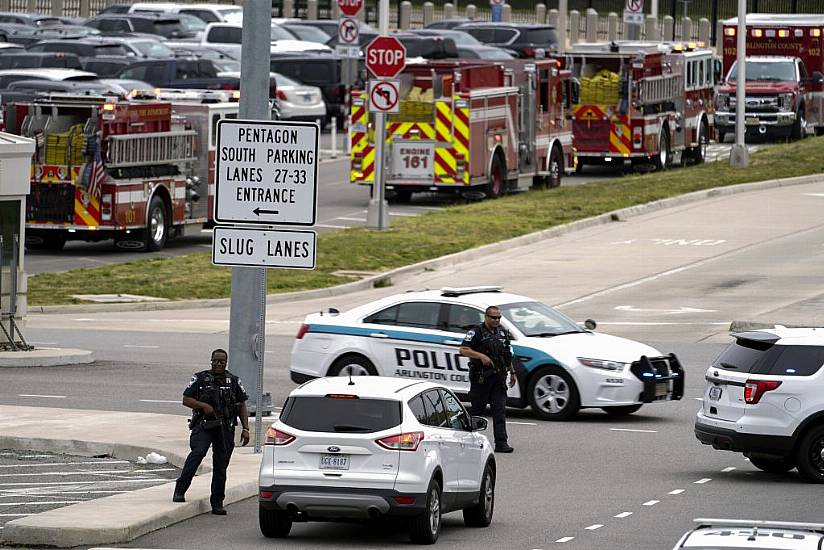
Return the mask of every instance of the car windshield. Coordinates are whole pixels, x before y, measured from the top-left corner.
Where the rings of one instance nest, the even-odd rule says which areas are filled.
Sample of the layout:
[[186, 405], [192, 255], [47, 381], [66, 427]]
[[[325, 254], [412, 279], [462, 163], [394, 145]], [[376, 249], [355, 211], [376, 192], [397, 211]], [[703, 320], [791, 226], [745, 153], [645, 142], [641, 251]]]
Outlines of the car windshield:
[[276, 78], [277, 87], [279, 88], [287, 86], [291, 86], [294, 87], [303, 85], [297, 81], [287, 77], [281, 74], [276, 74], [275, 78]]
[[276, 25], [272, 25], [271, 30], [270, 37], [271, 41], [282, 40], [296, 40], [296, 36], [287, 30], [280, 26]]
[[397, 426], [401, 423], [401, 401], [376, 399], [343, 397], [297, 396], [288, 398], [279, 419], [287, 425], [303, 431], [324, 432], [370, 433], [380, 431]]
[[233, 8], [231, 9], [219, 9], [218, 11], [222, 16], [225, 22], [234, 23], [242, 23], [242, 8]]
[[[775, 81], [784, 82], [796, 80], [795, 64], [791, 61], [784, 61], [780, 62], [772, 61], [761, 61], [747, 60], [745, 65], [746, 73], [746, 81]], [[728, 82], [736, 82], [737, 78], [737, 62], [732, 65], [727, 78]]]
[[321, 43], [326, 43], [331, 37], [325, 33], [325, 32], [318, 28], [306, 25], [285, 25], [284, 27], [291, 32], [297, 35], [298, 38], [302, 40]]
[[499, 306], [503, 316], [527, 337], [549, 337], [563, 334], [585, 332], [573, 321], [551, 307], [539, 302], [531, 301], [506, 304]]
[[145, 41], [130, 41], [130, 44], [143, 55], [149, 57], [171, 57], [174, 55], [172, 50], [161, 43], [153, 40], [149, 40]]
[[496, 48], [492, 49], [475, 50], [480, 59], [495, 60], [500, 60], [511, 59], [514, 57], [512, 55], [501, 49]]
[[466, 46], [468, 47], [482, 45], [482, 43], [470, 34], [462, 31], [450, 31], [448, 32], [436, 33], [447, 38], [451, 38], [457, 46]]
[[218, 69], [221, 72], [239, 72], [241, 69], [241, 63], [235, 60], [221, 59], [216, 59], [212, 62]]
[[126, 48], [118, 44], [119, 45], [103, 45], [94, 47], [94, 56], [127, 56], [129, 53]]
[[188, 32], [195, 33], [200, 32], [204, 30], [206, 26], [206, 22], [199, 18], [191, 15], [185, 14], [177, 14], [180, 20], [181, 26], [184, 30]]

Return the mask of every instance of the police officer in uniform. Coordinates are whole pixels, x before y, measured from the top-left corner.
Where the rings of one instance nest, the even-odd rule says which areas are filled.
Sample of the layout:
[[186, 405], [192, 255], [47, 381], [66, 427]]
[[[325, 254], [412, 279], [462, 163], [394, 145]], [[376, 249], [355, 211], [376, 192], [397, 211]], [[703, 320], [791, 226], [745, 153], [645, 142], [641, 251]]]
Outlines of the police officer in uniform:
[[498, 307], [491, 306], [485, 310], [484, 322], [473, 328], [467, 333], [459, 350], [462, 356], [469, 357], [471, 414], [477, 416], [483, 414], [487, 404], [491, 406], [496, 453], [510, 453], [515, 450], [508, 444], [505, 421], [507, 384], [506, 379], [509, 372], [509, 385], [514, 386], [516, 378], [508, 332], [500, 326], [501, 312]]
[[190, 445], [191, 451], [186, 460], [180, 476], [176, 482], [173, 498], [173, 502], [184, 502], [186, 493], [198, 467], [211, 445], [213, 456], [213, 466], [210, 501], [213, 515], [227, 515], [223, 505], [225, 494], [226, 473], [234, 446], [236, 425], [239, 416], [242, 427], [240, 440], [243, 447], [249, 443], [248, 411], [245, 403], [248, 397], [239, 378], [226, 370], [228, 355], [224, 349], [215, 349], [211, 356], [211, 369], [196, 373], [183, 393], [183, 405], [194, 410], [190, 425]]

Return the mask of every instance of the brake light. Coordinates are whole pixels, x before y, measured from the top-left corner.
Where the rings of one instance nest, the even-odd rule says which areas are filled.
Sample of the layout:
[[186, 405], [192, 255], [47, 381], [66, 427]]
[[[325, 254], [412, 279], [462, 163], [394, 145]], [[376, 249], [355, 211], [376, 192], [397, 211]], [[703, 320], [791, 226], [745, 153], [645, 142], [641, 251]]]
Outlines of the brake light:
[[382, 447], [391, 450], [416, 451], [420, 443], [424, 438], [424, 432], [408, 432], [376, 440], [376, 443]]
[[410, 505], [415, 504], [416, 498], [413, 496], [408, 496], [400, 495], [394, 497], [395, 502], [400, 505]]
[[310, 326], [310, 325], [303, 323], [305, 324], [302, 324], [296, 336], [296, 339], [302, 339], [307, 332], [309, 332]]
[[280, 100], [284, 101], [288, 101], [288, 99], [286, 95], [282, 90], [278, 89], [276, 93], [276, 97]]
[[101, 221], [110, 221], [112, 217], [112, 195], [109, 193], [102, 195], [100, 211], [101, 215]]
[[751, 380], [746, 381], [744, 392], [744, 396], [746, 404], [757, 404], [765, 393], [777, 389], [782, 383], [781, 381], [759, 380]]
[[356, 395], [350, 394], [328, 394], [324, 397], [330, 398], [349, 399], [358, 399], [360, 398]]
[[639, 126], [633, 127], [632, 136], [633, 148], [637, 149], [641, 147], [642, 143], [643, 129]]
[[295, 440], [295, 436], [286, 433], [279, 430], [274, 427], [270, 427], [266, 432], [265, 445], [283, 446], [288, 444]]

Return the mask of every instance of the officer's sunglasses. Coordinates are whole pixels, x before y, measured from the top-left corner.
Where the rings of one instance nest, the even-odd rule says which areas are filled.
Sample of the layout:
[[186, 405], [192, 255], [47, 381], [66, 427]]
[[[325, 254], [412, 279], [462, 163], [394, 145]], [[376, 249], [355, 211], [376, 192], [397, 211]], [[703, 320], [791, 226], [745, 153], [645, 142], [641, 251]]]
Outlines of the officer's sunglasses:
[[218, 359], [214, 358], [210, 361], [214, 364], [219, 365], [225, 365], [227, 364], [227, 360], [225, 359]]
[[501, 316], [500, 315], [496, 316], [488, 315], [488, 314], [485, 316], [493, 320], [498, 320], [498, 322], [501, 318]]

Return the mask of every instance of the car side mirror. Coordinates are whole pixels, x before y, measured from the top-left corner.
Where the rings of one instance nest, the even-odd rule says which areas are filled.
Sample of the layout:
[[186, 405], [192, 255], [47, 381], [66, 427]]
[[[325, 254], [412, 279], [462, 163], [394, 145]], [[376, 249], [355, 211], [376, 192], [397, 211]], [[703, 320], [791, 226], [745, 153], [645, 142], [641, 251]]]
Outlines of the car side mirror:
[[812, 82], [817, 85], [824, 83], [824, 74], [822, 74], [822, 72], [817, 71], [812, 74]]
[[484, 431], [488, 428], [488, 423], [487, 418], [475, 416], [471, 416], [471, 431]]
[[595, 320], [591, 319], [587, 319], [583, 324], [584, 327], [589, 330], [594, 330], [597, 326], [597, 324]]

